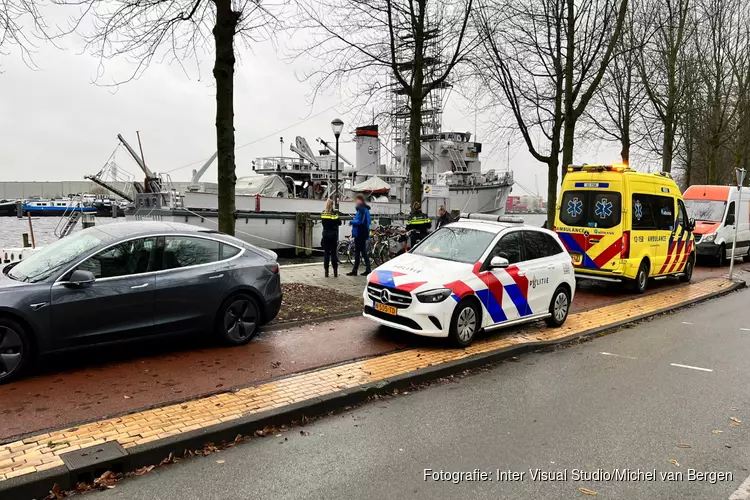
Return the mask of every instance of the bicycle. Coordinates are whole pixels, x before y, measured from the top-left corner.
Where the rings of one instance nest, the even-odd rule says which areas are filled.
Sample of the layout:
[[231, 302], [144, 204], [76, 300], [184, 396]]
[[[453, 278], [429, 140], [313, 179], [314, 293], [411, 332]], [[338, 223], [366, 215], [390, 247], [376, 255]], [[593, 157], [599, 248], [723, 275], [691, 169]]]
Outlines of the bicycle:
[[[346, 262], [351, 265], [353, 265], [355, 250], [355, 240], [351, 235], [347, 235], [345, 240], [339, 241], [337, 245], [337, 256], [340, 263]], [[371, 236], [367, 241], [366, 251], [372, 262], [372, 251], [373, 245]]]

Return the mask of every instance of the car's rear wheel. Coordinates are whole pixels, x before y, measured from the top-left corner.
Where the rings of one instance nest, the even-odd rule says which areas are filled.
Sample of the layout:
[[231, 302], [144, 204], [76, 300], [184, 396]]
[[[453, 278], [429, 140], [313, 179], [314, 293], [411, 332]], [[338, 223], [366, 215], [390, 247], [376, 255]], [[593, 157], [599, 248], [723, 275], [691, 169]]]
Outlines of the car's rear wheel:
[[465, 347], [471, 344], [480, 326], [480, 318], [478, 309], [473, 301], [469, 300], [462, 300], [456, 307], [453, 314], [450, 325], [449, 337], [454, 344], [460, 347]]
[[550, 316], [545, 320], [548, 325], [554, 327], [560, 327], [566, 320], [569, 313], [571, 303], [570, 292], [563, 286], [559, 286], [555, 291], [550, 302], [549, 311]]
[[32, 353], [31, 345], [28, 338], [28, 335], [20, 325], [10, 319], [0, 318], [0, 384], [6, 383], [18, 377], [27, 365]]
[[691, 254], [685, 266], [684, 273], [679, 278], [680, 281], [686, 283], [691, 281], [694, 269], [695, 261], [695, 256]]
[[222, 307], [219, 313], [217, 323], [217, 334], [222, 341], [226, 344], [234, 346], [244, 345], [250, 341], [257, 333], [261, 320], [260, 311], [255, 300], [251, 296], [244, 294], [238, 294], [228, 299]]

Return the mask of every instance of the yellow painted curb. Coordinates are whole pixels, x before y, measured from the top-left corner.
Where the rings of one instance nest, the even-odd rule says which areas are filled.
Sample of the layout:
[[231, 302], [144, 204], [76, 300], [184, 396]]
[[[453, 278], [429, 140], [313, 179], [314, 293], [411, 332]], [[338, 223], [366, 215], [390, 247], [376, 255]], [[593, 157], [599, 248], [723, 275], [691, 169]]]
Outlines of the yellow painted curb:
[[547, 328], [535, 324], [519, 330], [510, 330], [508, 335], [492, 337], [475, 343], [466, 349], [418, 348], [388, 354], [295, 375], [283, 379], [229, 392], [57, 431], [36, 435], [0, 446], [0, 481], [64, 465], [59, 455], [110, 441], [116, 441], [126, 448], [205, 428], [244, 417], [406, 374], [422, 369], [520, 345], [557, 341], [609, 325], [615, 325], [732, 289], [735, 285], [726, 279], [717, 278], [633, 299], [629, 301], [571, 315], [562, 328]]

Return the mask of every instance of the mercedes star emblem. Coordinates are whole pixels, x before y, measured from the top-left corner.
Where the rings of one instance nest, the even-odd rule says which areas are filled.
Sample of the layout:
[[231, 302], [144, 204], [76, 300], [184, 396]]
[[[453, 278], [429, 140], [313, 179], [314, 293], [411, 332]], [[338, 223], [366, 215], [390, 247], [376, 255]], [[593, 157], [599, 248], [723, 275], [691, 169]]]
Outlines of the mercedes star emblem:
[[388, 291], [387, 290], [383, 290], [381, 294], [381, 299], [383, 303], [388, 303], [390, 299], [390, 295]]

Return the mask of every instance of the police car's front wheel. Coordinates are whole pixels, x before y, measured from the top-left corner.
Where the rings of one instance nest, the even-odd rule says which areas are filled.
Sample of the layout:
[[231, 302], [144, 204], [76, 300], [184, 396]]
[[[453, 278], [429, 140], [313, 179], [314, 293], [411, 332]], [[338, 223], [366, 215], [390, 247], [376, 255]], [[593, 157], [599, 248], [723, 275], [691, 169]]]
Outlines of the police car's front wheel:
[[456, 306], [450, 323], [449, 338], [454, 344], [460, 347], [465, 347], [471, 344], [480, 326], [480, 318], [478, 309], [473, 301], [469, 300], [463, 300]]

